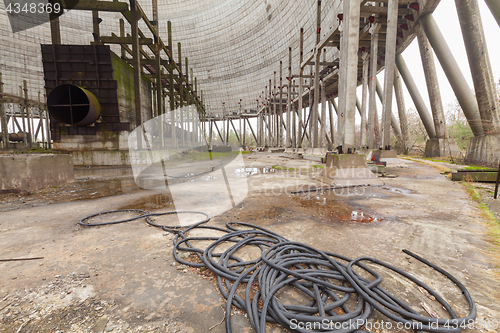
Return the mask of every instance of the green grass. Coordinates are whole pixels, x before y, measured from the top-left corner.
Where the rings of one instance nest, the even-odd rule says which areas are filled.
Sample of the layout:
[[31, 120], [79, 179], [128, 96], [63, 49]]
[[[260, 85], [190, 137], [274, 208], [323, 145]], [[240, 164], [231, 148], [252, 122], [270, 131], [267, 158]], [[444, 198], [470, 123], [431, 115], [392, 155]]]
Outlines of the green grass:
[[479, 204], [479, 208], [487, 223], [489, 228], [488, 235], [492, 237], [493, 243], [496, 249], [500, 248], [500, 225], [497, 220], [494, 214], [484, 202], [480, 194], [473, 185], [467, 182], [463, 181], [460, 183], [465, 186], [467, 191], [471, 198]]
[[469, 166], [462, 169], [463, 170], [492, 170], [492, 168], [479, 166]]
[[280, 166], [274, 165], [271, 167], [276, 170], [285, 170], [294, 171], [297, 169], [293, 168], [288, 168]]
[[324, 166], [320, 165], [312, 165], [313, 168], [319, 168], [324, 169]]

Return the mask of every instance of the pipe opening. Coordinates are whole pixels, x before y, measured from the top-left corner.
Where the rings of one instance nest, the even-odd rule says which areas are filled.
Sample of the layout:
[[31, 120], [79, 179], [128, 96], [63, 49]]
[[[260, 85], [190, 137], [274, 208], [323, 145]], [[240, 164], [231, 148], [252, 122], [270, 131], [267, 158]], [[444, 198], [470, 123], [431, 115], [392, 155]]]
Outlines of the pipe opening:
[[47, 107], [51, 116], [59, 122], [72, 125], [86, 126], [95, 122], [100, 115], [100, 105], [94, 94], [78, 86], [70, 84], [62, 84], [53, 89], [48, 96], [47, 101]]

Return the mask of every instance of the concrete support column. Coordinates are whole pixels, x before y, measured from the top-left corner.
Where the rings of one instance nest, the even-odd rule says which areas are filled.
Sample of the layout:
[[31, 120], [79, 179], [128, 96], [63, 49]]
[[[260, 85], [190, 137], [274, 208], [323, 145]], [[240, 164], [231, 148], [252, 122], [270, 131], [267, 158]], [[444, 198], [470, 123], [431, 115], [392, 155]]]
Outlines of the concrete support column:
[[421, 57], [429, 97], [436, 135], [437, 139], [444, 139], [446, 136], [446, 128], [444, 112], [440, 92], [432, 48], [421, 25], [416, 26], [417, 36]]
[[415, 106], [419, 114], [428, 135], [431, 139], [435, 138], [436, 134], [433, 121], [422, 98], [406, 64], [401, 54], [396, 55], [396, 64], [399, 71], [402, 77], [411, 96]]
[[329, 111], [330, 129], [330, 133], [332, 141], [332, 145], [331, 150], [335, 149], [336, 145], [336, 140], [335, 131], [334, 120], [333, 111], [337, 112], [337, 108], [335, 100], [332, 98], [333, 99], [329, 100]]
[[385, 60], [384, 92], [383, 107], [383, 135], [382, 146], [387, 147], [390, 143], [390, 130], [392, 114], [394, 76], [397, 32], [398, 8], [399, 0], [389, 0], [388, 4], [387, 27], [386, 35]]
[[[290, 112], [292, 124], [292, 128], [291, 137], [292, 138], [291, 147], [296, 148], [297, 146], [297, 129], [296, 112], [295, 108], [293, 104], [290, 104]], [[291, 98], [292, 101], [296, 95], [295, 90], [295, 80], [292, 80], [292, 84], [293, 88]]]
[[272, 119], [271, 124], [272, 122], [272, 146], [276, 148], [278, 144], [277, 140], [278, 136], [278, 124], [276, 114], [277, 116], [277, 104], [276, 106], [277, 98], [276, 80], [277, 74], [275, 70], [274, 72], [273, 87], [273, 102]]
[[283, 64], [281, 60], [280, 62], [280, 73], [279, 100], [279, 115], [277, 118], [278, 126], [277, 137], [278, 141], [277, 143], [278, 147], [282, 147], [283, 145], [283, 122], [284, 124], [283, 117], [283, 79], [282, 75], [283, 69]]
[[485, 1], [489, 8], [491, 12], [495, 18], [499, 26], [500, 26], [500, 2], [497, 0], [485, 0]]
[[310, 122], [311, 131], [312, 136], [312, 140], [311, 144], [312, 148], [319, 148], [318, 127], [318, 110], [320, 95], [320, 82], [319, 78], [320, 68], [320, 62], [321, 50], [317, 48], [315, 52], [316, 54], [315, 58], [314, 77], [314, 88], [313, 103], [311, 111]]
[[[172, 147], [177, 149], [177, 143], [178, 143], [176, 134], [175, 117], [175, 112], [174, 93], [175, 85], [173, 72], [173, 68], [169, 68], [169, 76], [170, 84], [168, 88], [169, 90], [170, 115], [171, 129], [171, 133]], [[171, 21], [167, 21], [168, 41], [168, 49], [170, 53], [169, 61], [171, 66], [173, 62], [172, 43], [172, 34]], [[212, 123], [210, 120], [210, 137], [212, 134]], [[211, 136], [209, 146], [211, 147]]]
[[455, 0], [459, 20], [466, 49], [474, 86], [475, 93], [480, 115], [482, 121], [483, 129], [485, 135], [494, 134], [500, 134], [500, 123], [498, 95], [496, 89], [486, 42], [477, 0]]
[[[344, 33], [343, 29], [345, 21], [339, 26], [340, 34], [340, 54], [339, 63], [338, 86], [338, 98], [337, 119], [337, 142], [338, 146], [342, 146], [344, 141], [345, 125], [345, 107], [342, 106], [345, 105], [345, 100], [346, 96], [345, 92], [346, 70], [346, 60], [344, 44]], [[345, 20], [345, 14], [344, 17]]]
[[1, 128], [2, 136], [3, 148], [5, 149], [9, 149], [9, 137], [7, 125], [7, 119], [3, 102], [3, 86], [4, 84], [2, 80], [2, 75], [0, 72], [0, 114]]
[[[421, 24], [422, 22], [427, 37], [434, 50], [443, 69], [453, 89], [461, 107], [475, 136], [479, 136], [484, 134], [478, 107], [473, 91], [468, 86], [460, 68], [447, 44], [431, 13], [430, 14], [420, 18]], [[400, 69], [401, 74], [405, 77]]]
[[60, 45], [61, 43], [61, 37], [60, 28], [59, 17], [53, 17], [51, 14], [50, 18], [50, 22], [51, 38], [52, 44], [56, 45]]
[[326, 98], [325, 83], [321, 80], [320, 84], [321, 94], [321, 120], [320, 143], [320, 147], [325, 147], [325, 143], [326, 125], [326, 107], [327, 103]]
[[375, 123], [378, 123], [376, 108], [376, 84], [378, 49], [378, 32], [380, 28], [380, 24], [376, 23], [370, 28], [371, 38], [370, 63], [369, 92], [369, 98], [368, 121], [367, 142], [368, 148], [376, 148], [377, 143], [375, 139]]
[[[141, 113], [142, 105], [141, 82], [141, 57], [139, 41], [139, 36], [138, 32], [139, 30], [138, 23], [140, 16], [138, 13], [136, 1], [132, 0], [130, 4], [131, 13], [132, 19], [131, 25], [132, 45], [133, 67], [134, 86], [135, 108], [136, 127], [141, 126], [142, 124], [142, 111]], [[137, 135], [138, 150], [142, 149], [142, 135]]]
[[365, 51], [362, 55], [363, 62], [362, 83], [362, 100], [360, 114], [361, 112], [360, 146], [364, 148], [367, 144], [366, 128], [367, 124], [366, 116], [368, 105], [368, 93], [369, 71], [369, 60], [370, 62], [369, 54]]
[[287, 128], [286, 129], [286, 142], [285, 147], [290, 147], [292, 146], [291, 141], [292, 130], [291, 129], [291, 121], [292, 111], [291, 113], [292, 105], [292, 49], [293, 48], [289, 47], [289, 57], [288, 78], [287, 99], [286, 124]]
[[[398, 139], [401, 139], [401, 134], [399, 126], [393, 112], [391, 110], [390, 119], [390, 126], [392, 127], [394, 132]], [[376, 88], [377, 94], [382, 104], [385, 95], [379, 82], [377, 78], [376, 80]]]
[[403, 88], [400, 74], [397, 68], [396, 68], [394, 73], [395, 77], [394, 82], [394, 87], [399, 116], [400, 126], [401, 131], [402, 135], [402, 140], [406, 150], [408, 143], [408, 123], [405, 103], [404, 98]]
[[300, 40], [299, 45], [300, 43], [299, 68], [299, 81], [298, 104], [298, 117], [297, 148], [302, 148], [302, 143], [303, 123], [302, 117], [303, 103], [303, 98], [302, 100], [303, 92], [303, 69], [302, 65], [303, 59], [303, 50], [304, 32], [302, 27], [300, 30]]

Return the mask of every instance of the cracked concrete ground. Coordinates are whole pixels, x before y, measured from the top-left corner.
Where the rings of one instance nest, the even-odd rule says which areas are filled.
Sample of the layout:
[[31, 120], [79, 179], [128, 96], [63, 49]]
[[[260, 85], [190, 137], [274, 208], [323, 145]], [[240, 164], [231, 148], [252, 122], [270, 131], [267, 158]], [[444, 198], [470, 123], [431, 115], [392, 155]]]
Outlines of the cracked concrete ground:
[[[0, 197], [0, 259], [38, 257], [44, 259], [0, 263], [0, 332], [225, 332], [224, 324], [218, 325], [224, 317], [224, 300], [219, 294], [211, 276], [176, 263], [172, 255], [172, 235], [139, 220], [128, 223], [92, 228], [79, 227], [76, 223], [82, 218], [96, 212], [127, 208], [143, 209], [152, 212], [172, 210], [172, 199], [169, 192], [154, 190], [142, 190], [135, 185], [129, 169], [92, 168], [76, 170], [77, 182], [58, 188], [50, 188], [30, 195], [8, 194]], [[468, 308], [457, 289], [441, 276], [400, 251], [407, 249], [420, 255], [451, 273], [468, 288], [478, 307], [478, 318], [491, 322], [500, 320], [500, 257], [484, 215], [462, 185], [453, 182], [438, 170], [428, 165], [407, 161], [408, 168], [390, 168], [386, 170], [395, 178], [383, 178], [384, 185], [356, 189], [292, 194], [299, 189], [321, 186], [313, 177], [322, 169], [317, 167], [318, 162], [281, 158], [276, 154], [254, 153], [245, 155], [249, 190], [247, 197], [234, 208], [212, 218], [209, 224], [222, 226], [229, 221], [239, 221], [257, 224], [280, 234], [289, 239], [350, 257], [372, 256], [404, 269], [422, 280], [439, 292], [454, 305], [459, 316], [467, 314]], [[426, 316], [419, 304], [423, 299], [435, 312], [442, 312], [435, 302], [424, 298], [419, 290], [405, 280], [389, 272], [383, 272], [387, 278], [384, 286], [409, 302]], [[233, 332], [252, 332], [243, 312], [234, 313]], [[478, 328], [468, 332], [496, 332], [496, 329]], [[268, 324], [269, 332], [285, 332], [280, 328]], [[173, 223], [164, 217], [160, 223]], [[385, 319], [380, 314], [374, 319]]]

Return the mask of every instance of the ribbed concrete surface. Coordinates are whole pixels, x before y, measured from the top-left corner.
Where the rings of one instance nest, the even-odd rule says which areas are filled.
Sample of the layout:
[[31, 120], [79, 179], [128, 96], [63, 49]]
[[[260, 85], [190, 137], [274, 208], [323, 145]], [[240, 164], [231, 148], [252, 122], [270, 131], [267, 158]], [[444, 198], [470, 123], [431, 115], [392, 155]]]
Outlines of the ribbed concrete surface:
[[[263, 90], [274, 71], [279, 72], [279, 61], [284, 60], [284, 78], [288, 72], [288, 47], [292, 46], [294, 74], [297, 72], [299, 51], [298, 44], [300, 26], [305, 28], [305, 40], [304, 44], [306, 53], [313, 47], [316, 31], [316, 0], [303, 0], [299, 1], [275, 0], [242, 1], [236, 0], [159, 0], [160, 14], [160, 30], [165, 43], [167, 39], [167, 21], [172, 20], [174, 48], [174, 55], [177, 60], [177, 41], [182, 43], [183, 66], [185, 56], [189, 57], [189, 63], [198, 79], [199, 89], [203, 89], [208, 110], [219, 112], [222, 108], [222, 102], [226, 103], [226, 111], [237, 110], [239, 99], [243, 100], [242, 109], [256, 108], [256, 98]], [[43, 73], [40, 50], [40, 43], [50, 43], [50, 27], [49, 23], [27, 30], [13, 34], [11, 30], [3, 2], [0, 2], [0, 71], [4, 74], [5, 89], [6, 93], [16, 93], [23, 79], [28, 79], [28, 88], [34, 97], [38, 90], [43, 91]], [[92, 23], [91, 12], [72, 11], [61, 17], [61, 33], [63, 43], [80, 44], [88, 44], [92, 39]], [[335, 8], [339, 7], [340, 1], [323, 1], [323, 34], [338, 23]], [[119, 35], [118, 20], [122, 15], [117, 13], [102, 13], [101, 35], [110, 35], [111, 30]], [[151, 20], [152, 18], [151, 1], [139, 1]], [[115, 51], [119, 53], [119, 48], [112, 46]]]

